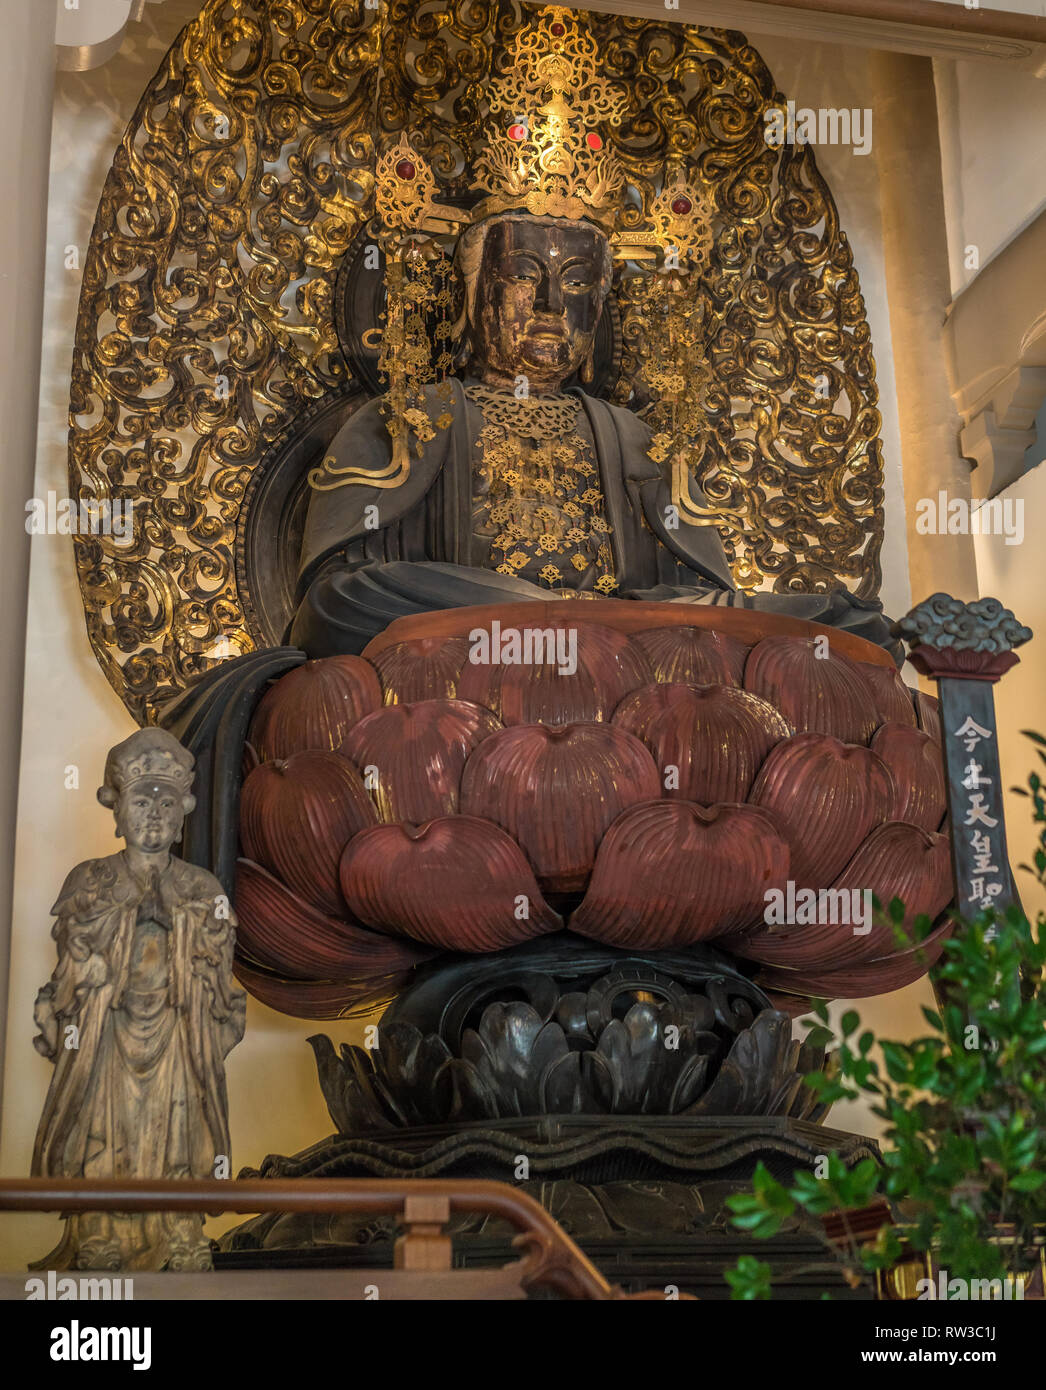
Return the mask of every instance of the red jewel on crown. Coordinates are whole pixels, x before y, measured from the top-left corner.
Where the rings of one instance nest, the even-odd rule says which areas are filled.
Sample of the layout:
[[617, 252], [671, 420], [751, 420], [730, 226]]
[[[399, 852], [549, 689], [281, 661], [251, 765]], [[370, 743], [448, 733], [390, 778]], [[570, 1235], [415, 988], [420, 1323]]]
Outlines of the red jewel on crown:
[[671, 204], [671, 209], [674, 214], [681, 216], [688, 214], [692, 209], [692, 201], [687, 197], [681, 196], [675, 199]]
[[586, 142], [590, 149], [594, 151], [599, 151], [604, 146], [601, 138], [596, 132], [589, 132], [586, 136]]
[[518, 123], [510, 126], [507, 132], [508, 137], [514, 141], [523, 141], [527, 139], [528, 135], [527, 125]]
[[407, 159], [401, 159], [395, 166], [395, 174], [402, 180], [409, 181], [414, 179], [416, 175], [416, 168], [413, 162]]
[[565, 26], [559, 22], [551, 24], [550, 31], [554, 37], [562, 37], [566, 31]]

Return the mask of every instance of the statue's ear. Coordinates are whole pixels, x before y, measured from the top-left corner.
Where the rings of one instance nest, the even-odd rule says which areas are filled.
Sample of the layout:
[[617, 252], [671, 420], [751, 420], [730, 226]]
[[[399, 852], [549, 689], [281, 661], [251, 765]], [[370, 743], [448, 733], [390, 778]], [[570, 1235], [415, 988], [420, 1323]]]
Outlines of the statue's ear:
[[99, 787], [96, 794], [99, 802], [108, 809], [114, 809], [118, 798], [117, 792], [107, 784]]
[[184, 816], [192, 813], [196, 806], [196, 798], [193, 794], [188, 794], [183, 797], [182, 803]]

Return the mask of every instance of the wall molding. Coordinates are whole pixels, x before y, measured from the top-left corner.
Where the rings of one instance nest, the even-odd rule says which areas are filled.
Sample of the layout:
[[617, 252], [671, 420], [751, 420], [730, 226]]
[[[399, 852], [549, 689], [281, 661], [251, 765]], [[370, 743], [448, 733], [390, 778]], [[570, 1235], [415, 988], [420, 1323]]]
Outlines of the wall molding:
[[665, 21], [737, 29], [756, 35], [771, 35], [952, 59], [1004, 61], [1038, 76], [1046, 76], [1046, 18], [982, 8], [967, 10], [962, 3], [944, 3], [940, 0], [678, 0], [678, 9], [666, 9], [664, 0], [589, 0], [569, 7], [627, 14]]
[[1046, 210], [996, 256], [952, 303], [944, 328], [944, 344], [953, 394], [962, 421], [961, 450], [977, 467], [972, 486], [978, 496], [993, 497], [1025, 473], [1025, 454], [1035, 437], [1035, 419], [1046, 397], [1046, 249]]

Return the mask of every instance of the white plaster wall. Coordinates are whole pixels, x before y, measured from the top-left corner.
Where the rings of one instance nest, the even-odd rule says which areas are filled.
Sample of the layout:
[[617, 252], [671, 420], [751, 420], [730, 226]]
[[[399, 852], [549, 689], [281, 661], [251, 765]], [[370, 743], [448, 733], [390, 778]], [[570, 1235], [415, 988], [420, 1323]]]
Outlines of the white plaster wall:
[[[934, 73], [938, 96], [943, 179], [953, 295], [958, 295], [987, 263], [1012, 240], [1046, 207], [1046, 78], [1012, 70], [1007, 63], [962, 62], [934, 60]], [[967, 248], [976, 248], [977, 261], [967, 266]], [[1046, 8], [1028, 12], [1046, 14]]]

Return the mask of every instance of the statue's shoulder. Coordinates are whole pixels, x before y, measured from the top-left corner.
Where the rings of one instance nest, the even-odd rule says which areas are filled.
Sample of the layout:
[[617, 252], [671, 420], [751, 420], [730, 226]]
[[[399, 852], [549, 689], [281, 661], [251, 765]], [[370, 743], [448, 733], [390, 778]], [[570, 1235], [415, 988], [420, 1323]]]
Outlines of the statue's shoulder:
[[83, 861], [68, 873], [51, 911], [51, 915], [94, 916], [123, 900], [128, 882], [128, 877], [122, 854], [118, 852], [110, 856]]
[[[330, 449], [335, 450], [340, 440], [357, 441], [364, 436], [380, 442], [384, 452], [389, 446], [388, 418], [391, 409], [388, 395], [384, 394], [373, 398], [358, 408], [340, 427]], [[461, 403], [462, 393], [459, 385], [455, 380], [442, 383], [425, 383], [420, 394], [420, 407], [434, 421], [447, 414], [454, 415]]]
[[181, 899], [197, 901], [207, 899], [216, 901], [227, 896], [219, 880], [206, 869], [173, 856], [171, 862], [171, 872], [176, 890]]
[[660, 476], [660, 468], [649, 458], [648, 451], [652, 437], [650, 429], [644, 421], [631, 409], [582, 393], [586, 409], [593, 421], [601, 422], [604, 428], [614, 430], [621, 447], [623, 466], [628, 475], [641, 479]]

